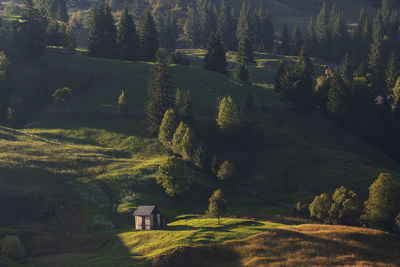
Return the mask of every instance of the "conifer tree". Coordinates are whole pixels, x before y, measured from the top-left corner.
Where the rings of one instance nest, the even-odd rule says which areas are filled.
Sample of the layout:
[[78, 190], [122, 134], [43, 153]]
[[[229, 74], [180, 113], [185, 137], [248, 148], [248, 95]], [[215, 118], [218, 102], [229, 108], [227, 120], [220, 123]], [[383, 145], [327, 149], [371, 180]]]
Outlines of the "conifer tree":
[[281, 53], [286, 55], [290, 54], [290, 42], [291, 44], [290, 37], [288, 31], [287, 26], [288, 25], [284, 24], [282, 32], [281, 40], [280, 51]]
[[101, 5], [92, 7], [88, 15], [88, 25], [89, 29], [88, 40], [88, 48], [90, 56], [111, 58], [115, 56], [115, 49], [116, 31], [112, 14], [111, 13], [111, 9], [107, 6]]
[[281, 82], [283, 77], [285, 73], [285, 65], [283, 61], [281, 60], [279, 63], [275, 77], [275, 81], [274, 86], [275, 92], [280, 93], [281, 93], [282, 89]]
[[239, 42], [243, 42], [247, 39], [250, 44], [253, 41], [254, 37], [253, 29], [252, 29], [250, 21], [250, 13], [249, 8], [246, 3], [243, 2], [242, 7], [240, 11], [240, 14], [236, 31], [236, 37]]
[[351, 65], [350, 58], [347, 53], [343, 61], [342, 62], [339, 70], [345, 85], [349, 88], [351, 87], [351, 84], [353, 80], [353, 71]]
[[185, 135], [187, 127], [185, 126], [183, 122], [180, 122], [180, 123], [175, 132], [172, 139], [172, 151], [176, 154], [181, 154], [182, 152], [182, 147], [181, 145], [184, 134]]
[[172, 109], [168, 109], [165, 113], [160, 126], [158, 138], [161, 143], [165, 146], [167, 147], [171, 147], [172, 146], [172, 142], [173, 136], [176, 130], [178, 122], [176, 112]]
[[371, 43], [370, 23], [367, 15], [365, 9], [360, 10], [359, 20], [357, 26], [353, 32], [353, 40], [352, 57], [354, 62], [359, 64], [368, 60], [367, 56], [369, 52], [370, 43]]
[[274, 30], [269, 13], [264, 11], [261, 5], [258, 9], [254, 11], [253, 18], [253, 28], [255, 39], [255, 48], [262, 51], [271, 51], [273, 47], [274, 41]]
[[193, 164], [199, 168], [204, 170], [207, 164], [207, 160], [205, 151], [202, 145], [198, 145], [194, 151], [193, 160]]
[[241, 62], [238, 62], [236, 65], [234, 72], [234, 76], [235, 80], [241, 81], [245, 83], [248, 83], [250, 78], [249, 77], [249, 72], [247, 66]]
[[248, 65], [253, 64], [254, 64], [254, 56], [253, 49], [251, 45], [250, 40], [250, 39], [245, 38], [247, 39], [243, 39], [239, 40], [238, 51], [237, 55], [236, 62], [243, 65], [247, 68]]
[[383, 49], [382, 40], [380, 37], [373, 42], [369, 56], [369, 61], [368, 63], [371, 74], [371, 78], [372, 84], [375, 90], [376, 94], [380, 94], [382, 95], [387, 93], [386, 87], [385, 76], [385, 62], [382, 49]]
[[159, 49], [158, 34], [154, 20], [152, 14], [148, 11], [146, 11], [141, 21], [139, 28], [139, 38], [140, 50], [142, 55], [142, 59], [146, 61], [153, 61], [155, 58], [157, 50]]
[[310, 52], [312, 56], [315, 56], [315, 49], [317, 46], [317, 41], [315, 32], [313, 19], [311, 17], [309, 25], [307, 29], [307, 33], [304, 42], [305, 46], [308, 47]]
[[200, 31], [198, 17], [197, 8], [198, 7], [194, 6], [188, 8], [187, 16], [186, 21], [184, 25], [184, 33], [187, 40], [190, 46], [193, 48], [198, 46], [200, 41], [199, 39]]
[[211, 160], [210, 167], [211, 173], [215, 175], [217, 174], [218, 169], [218, 165], [217, 156], [214, 154]]
[[295, 86], [294, 97], [296, 107], [302, 109], [307, 109], [313, 107], [313, 93], [314, 83], [312, 78], [313, 74], [313, 67], [311, 59], [308, 54], [305, 47], [303, 46], [300, 52], [299, 61], [296, 67], [297, 77], [298, 75], [298, 81]]
[[14, 43], [15, 45], [14, 49], [17, 57], [26, 58], [31, 58], [41, 56], [44, 52], [46, 48], [46, 30], [48, 22], [46, 18], [35, 6], [32, 0], [25, 0], [25, 5], [22, 13], [21, 20], [19, 20], [14, 24], [15, 28], [13, 32]]
[[240, 121], [239, 112], [235, 104], [230, 96], [223, 98], [220, 103], [218, 115], [216, 120], [220, 130], [221, 131], [225, 133], [230, 133], [236, 130], [240, 125]]
[[194, 153], [195, 150], [197, 146], [197, 139], [195, 134], [192, 128], [188, 127], [187, 127], [184, 135], [182, 138], [181, 143], [182, 153], [181, 153], [184, 160], [192, 160]]
[[211, 2], [210, 0], [210, 2], [206, 0], [202, 0], [201, 2], [200, 0], [199, 11], [199, 20], [200, 38], [200, 42], [202, 46], [202, 47], [206, 47], [208, 43], [207, 44], [208, 37], [209, 39], [210, 34], [214, 34], [216, 32], [217, 24], [215, 11], [214, 7]]
[[221, 41], [220, 37], [217, 33], [215, 34], [211, 34], [207, 47], [207, 52], [204, 59], [204, 68], [210, 70], [218, 72], [224, 74], [227, 72], [226, 69], [227, 65], [225, 52], [224, 47]]
[[296, 25], [293, 30], [292, 35], [290, 39], [291, 43], [290, 46], [291, 50], [291, 54], [296, 55], [298, 55], [303, 45], [303, 40], [301, 31]]
[[10, 63], [9, 59], [3, 51], [0, 51], [0, 121], [2, 122], [6, 119], [7, 111], [8, 104], [9, 94], [8, 90], [6, 90], [7, 86], [6, 85], [7, 79], [8, 67]]
[[118, 99], [118, 108], [121, 113], [125, 116], [126, 116], [129, 108], [127, 100], [125, 94], [124, 89], [123, 91], [122, 89], [121, 94]]
[[156, 136], [158, 132], [162, 119], [166, 111], [173, 106], [173, 95], [171, 87], [171, 82], [170, 77], [168, 73], [166, 64], [162, 58], [161, 54], [157, 51], [156, 57], [156, 61], [152, 69], [152, 76], [149, 82], [147, 89], [146, 110], [148, 131], [152, 136]]
[[208, 209], [206, 213], [211, 216], [217, 217], [218, 221], [218, 224], [220, 224], [220, 217], [225, 216], [228, 212], [227, 204], [224, 196], [222, 191], [219, 189], [213, 193], [209, 200], [209, 205]]
[[231, 7], [228, 6], [225, 0], [223, 0], [222, 3], [220, 13], [218, 17], [218, 31], [217, 31], [221, 37], [222, 40], [227, 51], [231, 51], [236, 49], [236, 45], [235, 28], [233, 24], [232, 11]]
[[389, 58], [386, 70], [386, 88], [390, 91], [392, 90], [396, 83], [397, 78], [400, 76], [400, 64], [399, 59], [396, 53], [394, 51]]
[[129, 13], [127, 8], [125, 8], [122, 13], [118, 24], [117, 39], [117, 45], [120, 58], [127, 60], [135, 60], [139, 58], [139, 40], [135, 24], [133, 18]]
[[179, 89], [177, 89], [175, 96], [175, 110], [177, 111], [179, 119], [185, 123], [186, 125], [190, 125], [193, 123], [192, 104], [191, 96], [189, 91], [184, 92]]
[[183, 196], [185, 192], [189, 190], [192, 181], [192, 177], [188, 171], [186, 167], [184, 162], [177, 157], [173, 156], [168, 158], [159, 166], [156, 178], [156, 182], [165, 190], [169, 197], [173, 199], [177, 199]]
[[346, 88], [346, 87], [340, 74], [336, 72], [332, 78], [331, 84], [331, 88], [329, 90], [328, 94], [328, 98], [327, 109], [332, 117], [336, 119], [341, 120], [347, 109], [348, 105], [348, 94]]

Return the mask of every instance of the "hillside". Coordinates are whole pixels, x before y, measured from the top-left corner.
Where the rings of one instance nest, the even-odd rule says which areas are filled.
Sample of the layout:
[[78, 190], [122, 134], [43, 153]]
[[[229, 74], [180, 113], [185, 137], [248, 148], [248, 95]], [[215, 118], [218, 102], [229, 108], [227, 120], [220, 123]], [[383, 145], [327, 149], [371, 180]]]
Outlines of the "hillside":
[[254, 236], [242, 241], [232, 241], [217, 245], [193, 247], [180, 247], [168, 254], [157, 258], [155, 262], [158, 266], [175, 266], [181, 264], [185, 266], [220, 266], [226, 264], [230, 266], [345, 266], [396, 266], [400, 264], [400, 255], [397, 248], [400, 238], [381, 231], [353, 227], [320, 225], [305, 225], [287, 228], [280, 228]]
[[[206, 148], [210, 155], [216, 153], [221, 161], [229, 158], [238, 168], [238, 178], [223, 184], [193, 168], [194, 182], [188, 194], [180, 201], [170, 200], [154, 180], [157, 167], [168, 154], [156, 139], [147, 137], [145, 130], [144, 103], [150, 63], [101, 59], [75, 55], [49, 53], [37, 61], [27, 65], [14, 65], [11, 80], [19, 95], [31, 96], [30, 101], [43, 103], [40, 109], [33, 110], [19, 132], [8, 128], [0, 128], [0, 227], [0, 237], [12, 233], [20, 235], [28, 251], [25, 261], [30, 263], [61, 262], [70, 266], [108, 266], [110, 262], [129, 267], [131, 263], [148, 265], [154, 257], [182, 245], [196, 245], [240, 239], [281, 226], [301, 223], [306, 220], [296, 217], [291, 210], [284, 208], [300, 200], [310, 200], [316, 193], [329, 192], [342, 185], [352, 188], [365, 198], [368, 187], [379, 172], [387, 170], [396, 173], [400, 166], [370, 145], [317, 113], [298, 114], [281, 102], [270, 85], [274, 67], [280, 58], [266, 54], [258, 54], [257, 74], [253, 79], [264, 83], [260, 85], [245, 85], [234, 82], [228, 77], [204, 70], [196, 64], [190, 67], [174, 65], [169, 66], [174, 86], [192, 92], [197, 134], [207, 143]], [[215, 103], [218, 97], [229, 95], [243, 107], [249, 91], [253, 93], [256, 106], [255, 114], [250, 119], [251, 128], [244, 138], [232, 141], [215, 133]], [[137, 205], [155, 204], [162, 210], [171, 225], [169, 230], [158, 232], [132, 232], [132, 212]], [[223, 224], [216, 229], [215, 220], [198, 217], [207, 209], [209, 195], [217, 188], [221, 188], [226, 196], [232, 218], [223, 218]], [[65, 86], [71, 87], [74, 94], [65, 106], [47, 104], [52, 91]], [[122, 88], [128, 96], [129, 110], [128, 116], [124, 117], [117, 112], [116, 102]], [[237, 188], [238, 185], [257, 191], [263, 198], [253, 196]], [[195, 62], [201, 51], [187, 51]], [[153, 237], [163, 235], [166, 242], [152, 242]], [[297, 59], [287, 56], [288, 62]]]

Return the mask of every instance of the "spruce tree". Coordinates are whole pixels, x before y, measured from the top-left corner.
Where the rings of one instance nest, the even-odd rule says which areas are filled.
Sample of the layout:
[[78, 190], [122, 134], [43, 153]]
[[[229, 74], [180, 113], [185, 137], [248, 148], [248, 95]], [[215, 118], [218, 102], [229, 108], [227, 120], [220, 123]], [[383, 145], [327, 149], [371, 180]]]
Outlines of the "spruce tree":
[[350, 89], [353, 79], [353, 72], [350, 60], [350, 58], [347, 53], [343, 61], [342, 62], [339, 70], [343, 80], [348, 89], [349, 87]]
[[181, 144], [181, 148], [182, 150], [181, 154], [184, 160], [192, 160], [195, 150], [197, 146], [197, 139], [195, 134], [192, 128], [188, 127], [187, 126], [184, 136], [182, 137]]
[[236, 45], [235, 28], [233, 22], [232, 13], [232, 9], [227, 5], [225, 0], [223, 0], [222, 3], [220, 13], [218, 17], [218, 31], [217, 31], [221, 37], [222, 40], [227, 51], [231, 51], [236, 49]]
[[298, 55], [303, 45], [303, 40], [301, 31], [296, 25], [293, 30], [292, 35], [290, 39], [291, 43], [290, 46], [291, 50], [291, 54], [296, 55]]
[[255, 63], [253, 50], [249, 39], [245, 38], [247, 39], [242, 39], [239, 41], [238, 50], [236, 61], [237, 62], [246, 66], [246, 67], [251, 64], [253, 64]]
[[220, 37], [217, 33], [215, 34], [211, 34], [207, 47], [207, 52], [204, 59], [204, 68], [210, 70], [224, 74], [228, 71], [226, 69], [227, 65], [226, 58], [224, 47], [221, 41]]
[[299, 62], [297, 63], [296, 70], [298, 78], [298, 81], [295, 86], [294, 97], [294, 102], [297, 108], [304, 109], [310, 109], [313, 105], [313, 93], [314, 83], [312, 78], [313, 74], [313, 67], [311, 59], [308, 54], [304, 45], [300, 52], [299, 58]]
[[281, 93], [282, 89], [281, 82], [283, 77], [285, 73], [285, 65], [283, 61], [281, 60], [279, 63], [275, 77], [274, 88], [275, 92], [280, 93]]
[[193, 160], [193, 164], [197, 167], [201, 169], [205, 169], [207, 164], [207, 158], [206, 153], [202, 145], [198, 145], [194, 151]]
[[139, 38], [140, 50], [142, 55], [141, 58], [145, 61], [153, 61], [155, 58], [157, 50], [159, 49], [158, 34], [154, 20], [152, 14], [148, 11], [146, 11], [141, 21], [139, 28]]
[[172, 139], [178, 125], [177, 115], [173, 109], [168, 109], [165, 113], [160, 126], [158, 138], [161, 143], [165, 146], [167, 147], [171, 147], [172, 145]]
[[121, 94], [118, 99], [118, 108], [121, 113], [125, 116], [126, 116], [129, 109], [128, 102], [126, 98], [126, 96], [124, 90], [123, 91], [122, 89]]
[[182, 147], [181, 145], [184, 134], [185, 135], [187, 127], [185, 126], [183, 122], [180, 122], [180, 123], [175, 132], [173, 135], [172, 142], [172, 151], [176, 154], [181, 154], [182, 152]]
[[7, 88], [7, 81], [8, 67], [10, 63], [9, 59], [3, 51], [0, 51], [0, 121], [2, 122], [6, 119], [8, 103], [9, 95], [9, 91], [5, 88]]
[[284, 24], [282, 32], [281, 40], [280, 51], [282, 54], [289, 55], [291, 50], [290, 48], [291, 40], [290, 42], [290, 37], [288, 31], [287, 25], [285, 24]]
[[207, 41], [210, 35], [210, 34], [214, 34], [216, 32], [217, 24], [215, 10], [213, 6], [210, 2], [206, 0], [202, 0], [200, 3], [199, 8], [199, 16], [200, 42], [203, 48], [207, 46]]
[[329, 89], [328, 96], [327, 109], [331, 116], [335, 119], [339, 120], [343, 119], [343, 117], [348, 107], [348, 93], [344, 82], [341, 76], [337, 71], [332, 78], [331, 84], [331, 88]]
[[239, 61], [236, 65], [234, 72], [234, 76], [235, 80], [241, 81], [245, 83], [248, 83], [250, 78], [249, 76], [249, 72], [247, 67], [244, 63], [240, 62]]
[[254, 38], [253, 33], [254, 35], [253, 30], [251, 26], [250, 19], [250, 12], [249, 8], [246, 3], [243, 2], [242, 7], [240, 11], [240, 14], [236, 31], [236, 37], [239, 42], [243, 42], [247, 39], [250, 44], [252, 42]]
[[221, 132], [227, 133], [231, 133], [239, 128], [240, 124], [240, 121], [239, 112], [235, 104], [230, 96], [229, 96], [222, 99], [219, 106], [219, 110], [217, 118], [217, 125], [218, 125]]
[[156, 61], [152, 69], [152, 76], [149, 82], [147, 89], [146, 109], [147, 121], [147, 128], [150, 135], [155, 136], [157, 135], [162, 119], [166, 111], [173, 106], [173, 94], [171, 86], [171, 82], [170, 77], [168, 73], [166, 64], [163, 60], [161, 54], [157, 51], [156, 57]]
[[48, 22], [46, 17], [35, 7], [32, 0], [25, 0], [25, 5], [22, 12], [21, 19], [17, 21], [14, 25], [15, 28], [13, 32], [12, 31], [13, 35], [15, 47], [14, 48], [16, 56], [22, 58], [32, 58], [41, 56], [44, 52], [46, 48], [46, 30]]
[[219, 189], [213, 193], [209, 200], [209, 205], [208, 209], [205, 213], [211, 216], [217, 217], [218, 221], [218, 224], [220, 224], [220, 217], [225, 216], [228, 212], [227, 204], [224, 196], [222, 191]]
[[191, 47], [194, 48], [198, 46], [200, 42], [199, 38], [200, 32], [198, 17], [197, 9], [195, 5], [194, 7], [189, 7], [185, 24], [184, 25], [184, 31], [185, 37]]
[[168, 158], [159, 166], [156, 178], [156, 182], [165, 190], [169, 197], [173, 199], [177, 199], [183, 196], [185, 192], [189, 190], [192, 179], [192, 177], [188, 171], [186, 167], [184, 162], [177, 157], [173, 156]]
[[386, 70], [386, 88], [390, 91], [393, 89], [396, 83], [396, 81], [400, 75], [400, 64], [399, 59], [396, 53], [394, 51], [389, 58]]
[[193, 123], [192, 104], [191, 96], [189, 91], [184, 92], [179, 89], [177, 89], [175, 96], [175, 110], [177, 111], [179, 119], [185, 123], [186, 125], [190, 125]]
[[111, 58], [115, 56], [115, 49], [116, 31], [112, 14], [111, 15], [111, 10], [108, 6], [104, 5], [92, 7], [88, 15], [88, 25], [89, 29], [88, 40], [88, 52], [90, 56]]
[[385, 77], [385, 62], [382, 49], [383, 49], [383, 45], [382, 44], [383, 41], [380, 37], [373, 42], [369, 56], [369, 62], [368, 62], [370, 73], [371, 71], [371, 81], [373, 86], [376, 93], [377, 94], [385, 95], [387, 93]]
[[118, 24], [117, 33], [117, 45], [120, 58], [127, 60], [135, 60], [140, 58], [139, 53], [139, 40], [135, 24], [133, 18], [129, 13], [127, 8], [125, 8], [122, 13]]

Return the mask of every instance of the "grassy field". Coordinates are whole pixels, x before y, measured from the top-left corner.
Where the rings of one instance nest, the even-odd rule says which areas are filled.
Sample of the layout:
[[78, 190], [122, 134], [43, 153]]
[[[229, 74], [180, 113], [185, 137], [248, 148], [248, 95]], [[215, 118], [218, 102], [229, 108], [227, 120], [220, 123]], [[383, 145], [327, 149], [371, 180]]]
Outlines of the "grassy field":
[[355, 227], [320, 225], [300, 225], [295, 227], [282, 227], [254, 236], [242, 241], [232, 241], [226, 242], [221, 245], [213, 245], [193, 247], [181, 247], [164, 256], [158, 258], [156, 262], [158, 266], [173, 266], [181, 264], [183, 266], [220, 266], [226, 264], [230, 266], [350, 266], [398, 266], [400, 262], [400, 254], [398, 250], [399, 237], [380, 231]]
[[[223, 184], [192, 167], [194, 182], [188, 194], [180, 201], [170, 200], [154, 180], [158, 165], [169, 155], [156, 139], [148, 137], [145, 132], [144, 109], [146, 86], [149, 76], [150, 63], [101, 59], [75, 55], [49, 53], [35, 62], [23, 65], [14, 65], [10, 80], [18, 95], [24, 96], [25, 104], [42, 103], [21, 127], [23, 133], [0, 127], [0, 203], [4, 208], [0, 212], [0, 218], [11, 218], [12, 228], [0, 228], [0, 237], [10, 233], [19, 234], [29, 253], [24, 261], [27, 265], [52, 261], [54, 265], [83, 266], [106, 266], [112, 263], [124, 266], [135, 264], [149, 265], [153, 257], [183, 245], [197, 245], [241, 239], [261, 232], [270, 231], [278, 226], [307, 222], [301, 218], [295, 218], [293, 213], [278, 203], [293, 204], [299, 200], [309, 201], [315, 194], [332, 191], [341, 184], [356, 190], [364, 199], [370, 182], [382, 171], [398, 172], [399, 166], [375, 148], [317, 113], [299, 114], [280, 102], [271, 85], [275, 66], [280, 59], [293, 63], [297, 58], [257, 54], [257, 64], [252, 70], [253, 86], [234, 82], [230, 77], [203, 70], [201, 66], [202, 50], [185, 50], [186, 54], [191, 57], [194, 66], [169, 65], [174, 87], [191, 91], [198, 135], [206, 142], [208, 154], [217, 154], [220, 161], [230, 159], [237, 167], [237, 179]], [[250, 118], [249, 130], [242, 138], [231, 140], [217, 134], [215, 130], [215, 106], [217, 97], [229, 95], [243, 107], [249, 92], [253, 94], [256, 106], [255, 112]], [[137, 205], [156, 204], [168, 219], [170, 227], [167, 231], [153, 232], [132, 232], [132, 212]], [[232, 218], [223, 218], [222, 225], [217, 226], [214, 219], [199, 218], [206, 211], [210, 194], [220, 187], [226, 196]], [[49, 96], [56, 88], [72, 87], [73, 96], [65, 106], [51, 105]], [[116, 103], [122, 88], [128, 96], [129, 114], [125, 118], [117, 112]], [[236, 188], [237, 184], [264, 194], [264, 199], [253, 197]], [[29, 217], [37, 210], [50, 210], [48, 217]], [[316, 69], [321, 70], [324, 62], [316, 61]], [[27, 201], [32, 204], [20, 213]]]

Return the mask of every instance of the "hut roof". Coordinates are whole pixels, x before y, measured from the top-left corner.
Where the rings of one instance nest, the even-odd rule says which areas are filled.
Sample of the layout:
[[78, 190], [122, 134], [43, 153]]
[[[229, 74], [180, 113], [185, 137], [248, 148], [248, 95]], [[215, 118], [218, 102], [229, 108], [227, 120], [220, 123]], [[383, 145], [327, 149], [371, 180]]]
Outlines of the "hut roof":
[[136, 210], [133, 215], [136, 216], [149, 216], [154, 213], [152, 212], [159, 210], [155, 207], [157, 206], [139, 206]]

